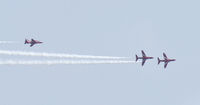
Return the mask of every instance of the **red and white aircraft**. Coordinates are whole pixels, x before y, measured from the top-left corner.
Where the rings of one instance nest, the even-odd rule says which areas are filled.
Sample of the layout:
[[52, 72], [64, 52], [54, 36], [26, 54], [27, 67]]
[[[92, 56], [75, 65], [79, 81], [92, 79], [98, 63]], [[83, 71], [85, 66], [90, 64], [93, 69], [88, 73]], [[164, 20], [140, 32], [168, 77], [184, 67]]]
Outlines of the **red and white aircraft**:
[[25, 43], [23, 44], [30, 44], [30, 48], [31, 47], [36, 44], [39, 44], [44, 43], [39, 41], [33, 39], [32, 38], [30, 42], [28, 39], [25, 39]]
[[170, 59], [165, 55], [167, 54], [163, 53], [164, 60], [160, 60], [158, 56], [157, 60], [158, 58], [158, 64], [160, 64], [160, 62], [164, 62], [165, 64], [164, 63], [164, 68], [166, 68], [169, 62], [174, 61], [176, 61], [176, 59]]
[[138, 57], [136, 54], [136, 61], [138, 61], [138, 59], [142, 59], [142, 66], [143, 66], [146, 60], [149, 59], [153, 59], [153, 57], [150, 57], [146, 56], [146, 55], [142, 49], [141, 53], [142, 51], [142, 57]]

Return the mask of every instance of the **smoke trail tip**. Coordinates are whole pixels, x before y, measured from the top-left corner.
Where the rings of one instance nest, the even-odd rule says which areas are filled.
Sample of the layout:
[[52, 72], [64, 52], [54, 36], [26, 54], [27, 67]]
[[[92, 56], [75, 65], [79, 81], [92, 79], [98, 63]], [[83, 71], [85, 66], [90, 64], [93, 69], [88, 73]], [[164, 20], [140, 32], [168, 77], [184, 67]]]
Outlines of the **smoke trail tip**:
[[0, 41], [0, 44], [12, 44], [17, 43], [19, 42], [13, 41]]

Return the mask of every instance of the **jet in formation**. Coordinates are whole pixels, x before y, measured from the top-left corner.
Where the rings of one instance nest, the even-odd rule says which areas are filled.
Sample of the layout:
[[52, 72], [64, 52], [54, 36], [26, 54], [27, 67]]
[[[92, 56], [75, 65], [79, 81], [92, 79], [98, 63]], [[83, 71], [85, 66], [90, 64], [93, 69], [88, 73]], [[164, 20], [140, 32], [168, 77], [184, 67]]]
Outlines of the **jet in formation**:
[[31, 41], [30, 41], [27, 39], [25, 39], [25, 43], [23, 44], [30, 44], [30, 48], [31, 47], [36, 44], [39, 44], [44, 43], [37, 40], [31, 39]]
[[142, 59], [142, 67], [144, 65], [147, 59], [153, 59], [153, 57], [150, 57], [146, 56], [146, 55], [142, 49], [141, 54], [142, 52], [142, 57], [138, 57], [136, 54], [136, 61], [137, 63], [138, 59]]
[[[164, 68], [166, 68], [169, 62], [174, 61], [176, 61], [176, 59], [170, 59], [165, 55], [167, 54], [163, 53], [164, 60], [161, 60], [158, 56], [157, 60], [158, 58], [158, 64], [160, 64], [160, 62], [164, 62], [165, 64], [164, 63]], [[140, 59], [142, 59], [142, 67], [144, 65], [147, 59], [153, 59], [153, 57], [146, 56], [146, 55], [142, 49], [141, 54], [142, 52], [142, 57], [138, 57], [136, 54], [136, 62]]]
[[157, 59], [158, 59], [158, 64], [160, 64], [160, 62], [164, 62], [165, 64], [164, 63], [164, 68], [166, 68], [169, 62], [174, 61], [176, 61], [176, 59], [170, 59], [165, 55], [167, 54], [163, 53], [164, 60], [160, 60], [159, 56]]

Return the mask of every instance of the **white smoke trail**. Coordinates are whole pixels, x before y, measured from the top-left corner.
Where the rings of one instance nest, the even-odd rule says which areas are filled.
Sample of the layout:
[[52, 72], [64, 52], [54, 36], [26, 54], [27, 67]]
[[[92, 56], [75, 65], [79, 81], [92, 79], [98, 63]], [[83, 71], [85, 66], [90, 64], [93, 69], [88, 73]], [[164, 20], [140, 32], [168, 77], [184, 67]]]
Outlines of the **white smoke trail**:
[[94, 61], [90, 60], [92, 61], [81, 60], [83, 61], [69, 61], [65, 60], [51, 61], [20, 61], [9, 60], [5, 61], [0, 61], [0, 65], [49, 65], [64, 64], [69, 64], [67, 65], [72, 64], [132, 64], [137, 62], [133, 61], [108, 61], [104, 60], [96, 61], [92, 60]]
[[13, 55], [28, 56], [36, 56], [47, 57], [51, 57], [66, 58], [81, 58], [96, 59], [125, 59], [128, 57], [116, 57], [104, 56], [100, 56], [84, 55], [68, 54], [64, 54], [52, 53], [48, 53], [42, 52], [44, 53], [32, 52], [16, 51], [10, 51], [4, 50], [0, 50], [0, 54], [9, 55]]
[[11, 44], [16, 43], [18, 42], [10, 41], [0, 41], [0, 44]]

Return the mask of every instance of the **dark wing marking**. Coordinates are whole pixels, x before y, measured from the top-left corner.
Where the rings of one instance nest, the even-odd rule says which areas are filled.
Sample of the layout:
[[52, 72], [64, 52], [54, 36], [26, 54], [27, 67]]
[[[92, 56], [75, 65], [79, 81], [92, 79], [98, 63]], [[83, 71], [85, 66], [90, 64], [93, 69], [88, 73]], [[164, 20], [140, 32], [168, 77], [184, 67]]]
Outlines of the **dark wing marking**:
[[168, 62], [165, 62], [164, 68], [166, 68], [168, 64]]
[[30, 47], [31, 47], [35, 44], [31, 43]]
[[31, 39], [31, 41], [35, 43], [36, 41], [37, 40]]
[[164, 59], [167, 59], [168, 58], [165, 53], [163, 53]]
[[145, 63], [146, 59], [143, 59], [142, 63], [142, 67]]
[[142, 56], [145, 57], [146, 57], [146, 55], [142, 49], [141, 53], [142, 51]]

